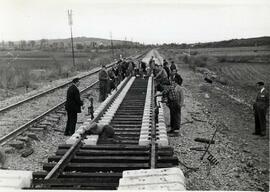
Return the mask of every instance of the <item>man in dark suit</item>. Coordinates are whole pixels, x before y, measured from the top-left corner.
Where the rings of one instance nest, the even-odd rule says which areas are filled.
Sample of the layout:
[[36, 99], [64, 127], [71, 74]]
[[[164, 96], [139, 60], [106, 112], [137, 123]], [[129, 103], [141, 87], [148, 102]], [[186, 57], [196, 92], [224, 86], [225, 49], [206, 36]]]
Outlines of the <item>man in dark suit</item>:
[[172, 70], [171, 75], [171, 79], [169, 80], [174, 81], [177, 83], [177, 84], [181, 86], [183, 81], [182, 76], [181, 78], [180, 74], [177, 73], [177, 69], [176, 68]]
[[83, 104], [83, 102], [80, 97], [80, 93], [78, 87], [80, 83], [79, 80], [79, 78], [76, 78], [72, 80], [72, 85], [68, 88], [67, 93], [67, 97], [66, 101], [65, 108], [67, 112], [67, 123], [64, 135], [68, 136], [72, 135], [75, 131], [77, 120], [77, 113], [80, 113], [81, 111], [81, 107]]
[[258, 92], [255, 103], [254, 102], [253, 106], [255, 121], [255, 132], [252, 134], [256, 135], [265, 136], [266, 134], [266, 116], [267, 110], [269, 106], [269, 95], [268, 90], [265, 89], [264, 84], [263, 82], [258, 82], [256, 85]]

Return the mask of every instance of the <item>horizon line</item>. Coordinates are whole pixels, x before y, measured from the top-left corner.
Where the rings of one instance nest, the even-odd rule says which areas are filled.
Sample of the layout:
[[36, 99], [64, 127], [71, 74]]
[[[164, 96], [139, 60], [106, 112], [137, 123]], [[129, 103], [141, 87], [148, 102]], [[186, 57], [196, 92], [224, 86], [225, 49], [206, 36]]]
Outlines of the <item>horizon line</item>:
[[[190, 43], [184, 42], [172, 42], [154, 43], [148, 43], [137, 41], [125, 40], [117, 39], [113, 39], [111, 40], [116, 41], [131, 42], [138, 43], [146, 45], [163, 44], [190, 44], [205, 43], [209, 43], [225, 41], [234, 40], [250, 39], [261, 38], [270, 38], [270, 35], [262, 35], [264, 36], [248, 37], [239, 37], [235, 38], [225, 39], [210, 41], [206, 41], [188, 42]], [[50, 41], [55, 40], [61, 40], [70, 39], [70, 37], [65, 37], [67, 38], [48, 38], [32, 39], [10, 40], [1, 40], [1, 44], [3, 42], [10, 42], [31, 41], [39, 41], [43, 39], [45, 39]], [[88, 38], [99, 39], [111, 41], [110, 40], [109, 38], [95, 37], [80, 36], [76, 36], [72, 38], [74, 39], [79, 38]]]

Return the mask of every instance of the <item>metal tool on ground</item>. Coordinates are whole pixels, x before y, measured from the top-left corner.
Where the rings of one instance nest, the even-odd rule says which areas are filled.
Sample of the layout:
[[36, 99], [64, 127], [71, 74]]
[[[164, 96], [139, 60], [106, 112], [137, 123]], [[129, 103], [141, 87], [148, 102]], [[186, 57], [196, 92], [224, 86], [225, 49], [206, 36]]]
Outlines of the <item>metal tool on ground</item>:
[[202, 161], [204, 157], [208, 151], [211, 144], [212, 143], [214, 138], [216, 134], [218, 129], [216, 128], [214, 133], [213, 134], [213, 135], [209, 143], [208, 144], [208, 145], [204, 153], [201, 158]]
[[215, 144], [215, 141], [213, 140], [202, 138], [195, 138], [194, 141], [198, 142], [211, 144]]
[[[207, 151], [208, 155], [207, 160], [209, 160], [210, 164], [213, 165], [217, 165], [219, 163], [217, 159], [211, 154], [209, 150]], [[206, 151], [206, 148], [204, 147], [193, 147], [191, 148], [190, 149], [190, 150], [201, 151]]]
[[210, 153], [208, 150], [209, 157], [208, 155], [207, 160], [209, 160], [210, 164], [213, 165], [217, 165], [219, 163], [217, 159], [211, 154]]
[[190, 150], [201, 151], [205, 151], [207, 149], [204, 147], [191, 147]]

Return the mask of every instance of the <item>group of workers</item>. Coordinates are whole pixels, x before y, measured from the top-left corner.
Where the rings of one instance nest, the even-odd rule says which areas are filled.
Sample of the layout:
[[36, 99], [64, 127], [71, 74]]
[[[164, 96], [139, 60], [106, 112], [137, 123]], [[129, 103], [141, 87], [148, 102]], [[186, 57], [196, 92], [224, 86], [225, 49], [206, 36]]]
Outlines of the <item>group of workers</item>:
[[121, 58], [111, 69], [107, 70], [105, 65], [102, 65], [102, 68], [100, 72], [99, 73], [100, 91], [99, 98], [99, 102], [101, 102], [105, 100], [108, 94], [110, 94], [112, 90], [116, 89], [117, 85], [126, 77], [130, 75], [135, 75], [135, 74], [138, 70], [137, 71], [138, 68], [133, 61], [127, 59], [123, 59]]
[[[170, 69], [168, 66], [168, 62], [164, 59], [162, 64], [155, 61], [154, 57], [152, 57], [147, 64], [144, 60], [137, 63], [130, 60], [121, 58], [111, 69], [107, 70], [105, 65], [102, 65], [102, 68], [99, 73], [99, 86], [100, 90], [99, 97], [99, 101], [102, 102], [105, 100], [112, 90], [116, 89], [117, 85], [126, 77], [130, 75], [135, 75], [135, 76], [144, 78], [151, 75], [153, 73], [156, 85], [156, 89], [160, 92], [167, 104], [170, 110], [171, 118], [170, 128], [171, 127], [170, 134], [180, 129], [181, 111], [181, 107], [183, 106], [184, 100], [183, 91], [181, 87], [182, 81], [183, 81], [181, 77], [177, 72], [176, 66], [172, 60], [171, 62]], [[78, 90], [79, 82], [79, 78], [74, 78], [72, 83], [67, 92], [67, 99], [66, 104], [67, 116], [68, 118], [65, 133], [66, 136], [72, 135], [75, 131], [76, 124], [77, 120], [77, 113], [81, 113], [81, 107], [83, 106], [83, 102], [80, 97], [79, 88]]]
[[[116, 89], [117, 85], [126, 77], [130, 75], [140, 76], [140, 77], [144, 78], [153, 74], [155, 82], [155, 88], [157, 92], [156, 96], [162, 96], [170, 111], [170, 129], [167, 133], [174, 134], [179, 134], [179, 131], [181, 123], [181, 109], [184, 105], [184, 97], [182, 85], [183, 79], [177, 72], [177, 68], [172, 60], [170, 64], [164, 59], [162, 63], [156, 61], [152, 56], [147, 65], [143, 60], [136, 64], [132, 60], [120, 59], [111, 69], [107, 70], [105, 65], [102, 65], [102, 68], [99, 73], [100, 89], [99, 100], [100, 102], [104, 101], [109, 93], [114, 89]], [[83, 102], [80, 98], [80, 94], [78, 89], [79, 83], [79, 78], [74, 78], [67, 92], [67, 96], [66, 107], [68, 120], [66, 126], [65, 135], [72, 135], [75, 130], [77, 119], [77, 113], [80, 113]], [[257, 82], [258, 92], [256, 100], [253, 106], [255, 121], [255, 130], [254, 135], [266, 136], [266, 115], [269, 104], [269, 95], [268, 90], [265, 89], [263, 82]], [[110, 126], [110, 133], [112, 128]]]
[[153, 69], [153, 73], [156, 87], [156, 91], [160, 92], [155, 95], [156, 96], [161, 96], [163, 97], [163, 101], [165, 101], [170, 111], [170, 123], [169, 125], [170, 129], [167, 133], [178, 135], [179, 133], [181, 122], [181, 109], [184, 105], [184, 97], [182, 85], [183, 80], [180, 74], [177, 73], [177, 70], [173, 60], [172, 60], [169, 68], [169, 64], [164, 58], [163, 63], [156, 63], [153, 57], [150, 60], [149, 65], [154, 68]]

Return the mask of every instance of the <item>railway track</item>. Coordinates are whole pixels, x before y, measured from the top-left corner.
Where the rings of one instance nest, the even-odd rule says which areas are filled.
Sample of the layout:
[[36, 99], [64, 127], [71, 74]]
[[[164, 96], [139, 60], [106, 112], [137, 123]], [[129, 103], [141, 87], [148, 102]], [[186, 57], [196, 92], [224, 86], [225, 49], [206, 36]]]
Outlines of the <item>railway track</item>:
[[[118, 91], [108, 97], [96, 112], [96, 117], [92, 120], [87, 120], [74, 134], [68, 141], [67, 144], [60, 145], [54, 156], [48, 158], [48, 162], [43, 165], [43, 172], [33, 172], [32, 188], [37, 189], [90, 189], [113, 190], [118, 188], [120, 179], [123, 175], [123, 171], [129, 170], [163, 168], [169, 168], [178, 165], [178, 159], [173, 156], [173, 149], [166, 144], [164, 145], [160, 141], [163, 137], [160, 122], [155, 122], [155, 106], [153, 78], [152, 76], [146, 79], [131, 77], [127, 79], [119, 86]], [[120, 143], [115, 143], [108, 139], [100, 138], [96, 135], [89, 135], [90, 124], [94, 122], [113, 125], [116, 136], [120, 139]]]
[[[56, 122], [60, 118], [58, 117], [65, 113], [63, 108], [65, 101], [66, 91], [66, 87], [71, 83], [68, 82], [61, 85], [38, 94], [11, 105], [5, 107], [0, 110], [0, 130], [1, 128], [0, 137], [0, 146], [5, 144], [30, 128], [34, 130], [41, 130]], [[81, 81], [80, 91], [84, 94], [93, 88], [98, 83], [97, 78], [97, 74], [100, 69], [94, 69], [89, 73], [80, 77]], [[144, 54], [130, 58], [134, 59], [138, 59], [144, 55]], [[110, 64], [106, 67], [112, 67], [115, 63]]]

